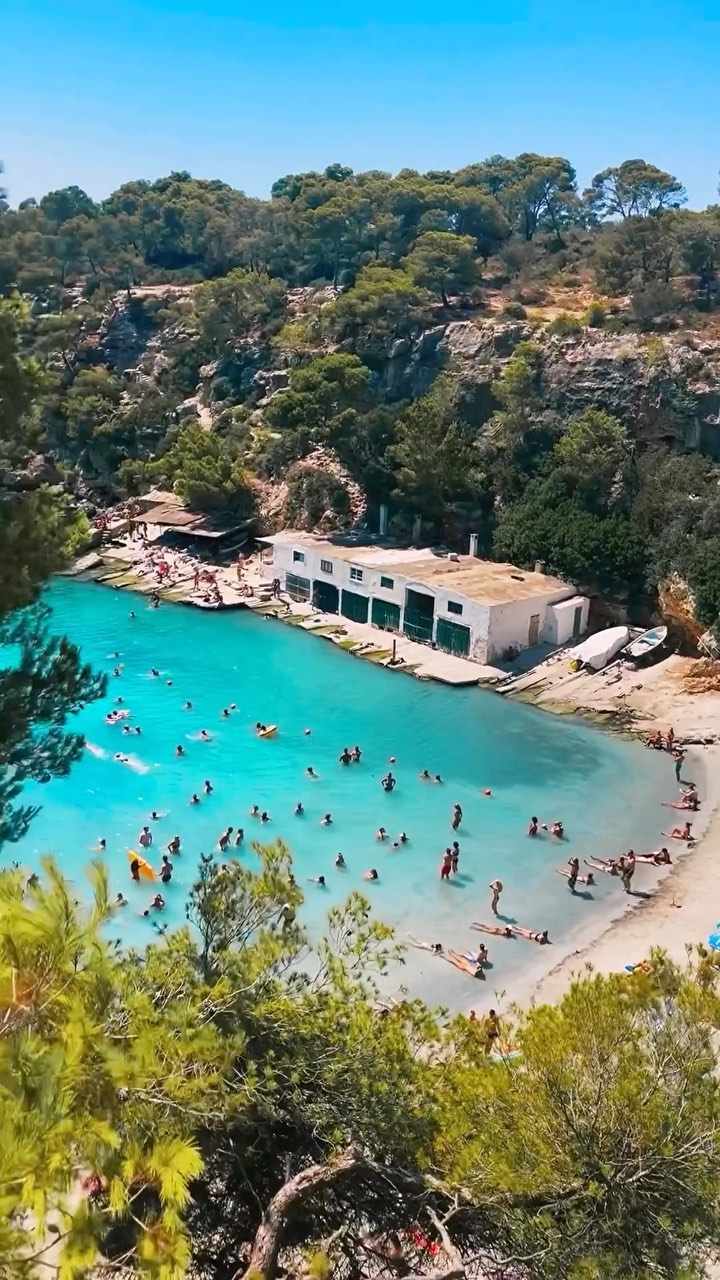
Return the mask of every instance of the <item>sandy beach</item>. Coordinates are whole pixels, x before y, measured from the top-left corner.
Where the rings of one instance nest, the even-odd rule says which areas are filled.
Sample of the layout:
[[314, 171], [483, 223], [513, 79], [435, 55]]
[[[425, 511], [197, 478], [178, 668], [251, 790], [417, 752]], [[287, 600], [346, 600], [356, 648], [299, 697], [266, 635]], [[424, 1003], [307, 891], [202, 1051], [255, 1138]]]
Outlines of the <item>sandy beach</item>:
[[[547, 951], [539, 948], [521, 982], [502, 993], [501, 1007], [556, 1001], [565, 993], [574, 978], [591, 970], [608, 974], [645, 958], [653, 947], [662, 947], [672, 960], [684, 962], [688, 947], [705, 941], [720, 920], [720, 897], [714, 897], [720, 851], [720, 743], [714, 741], [720, 734], [720, 692], [688, 693], [686, 675], [692, 660], [673, 656], [644, 672], [626, 674], [608, 692], [607, 677], [591, 676], [584, 689], [583, 707], [599, 711], [613, 710], [611, 704], [619, 699], [621, 708], [632, 716], [635, 729], [673, 726], [678, 742], [697, 742], [707, 737], [709, 744], [689, 747], [681, 776], [697, 781], [703, 806], [692, 823], [698, 839], [693, 848], [687, 849], [678, 841], [657, 841], [669, 845], [674, 864], [643, 899], [626, 898], [619, 886], [617, 917], [587, 941], [577, 938], [573, 947]], [[663, 808], [658, 819], [658, 829], [674, 826], [678, 812]], [[674, 775], [668, 762], [668, 800], [675, 796]], [[491, 991], [476, 1005], [478, 1012], [485, 1012], [492, 1003]], [[636, 888], [643, 888], [645, 879], [642, 872], [635, 879]], [[606, 850], [607, 856], [616, 856], [617, 850]], [[544, 704], [553, 710], [550, 696]]]

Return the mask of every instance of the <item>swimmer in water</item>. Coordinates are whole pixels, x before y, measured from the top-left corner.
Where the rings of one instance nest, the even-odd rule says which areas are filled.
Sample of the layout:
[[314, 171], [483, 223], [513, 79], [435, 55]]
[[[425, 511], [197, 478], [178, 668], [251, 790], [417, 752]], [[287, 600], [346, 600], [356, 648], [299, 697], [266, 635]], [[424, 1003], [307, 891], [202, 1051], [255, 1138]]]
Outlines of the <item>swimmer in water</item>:
[[182, 745], [178, 744], [175, 749], [176, 756], [181, 757], [185, 755], [185, 750]]
[[318, 776], [316, 772], [312, 766], [309, 766], [306, 770], [306, 775], [313, 778], [317, 778]]
[[130, 871], [131, 877], [134, 881], [139, 883], [140, 876], [139, 873], [139, 868], [140, 864], [137, 858], [134, 858], [130, 864]]
[[335, 866], [338, 868], [346, 868], [346, 863], [343, 854], [339, 852], [336, 857], [335, 862]]
[[399, 834], [398, 839], [400, 844], [404, 844], [408, 842], [409, 838], [404, 831]]
[[233, 828], [229, 826], [221, 835], [218, 841], [218, 845], [221, 852], [225, 852], [229, 846]]
[[260, 814], [259, 806], [256, 803], [251, 807], [250, 811], [250, 816], [258, 818]]
[[189, 802], [192, 805], [198, 805], [201, 803], [199, 797], [197, 793], [193, 793]]
[[244, 830], [241, 826], [237, 830], [234, 843], [235, 847], [239, 847], [242, 843], [244, 839]]
[[114, 699], [114, 700], [116, 704], [122, 704], [124, 700], [123, 697], [119, 696]]
[[208, 740], [212, 737], [204, 728], [200, 732], [199, 737], [203, 740]]
[[106, 838], [100, 838], [98, 841], [98, 847], [100, 851], [106, 851]]
[[351, 754], [347, 747], [344, 747], [339, 757], [339, 763], [345, 765], [349, 765], [352, 759]]
[[562, 821], [553, 821], [550, 827], [550, 834], [559, 839], [564, 839], [564, 827]]
[[363, 874], [363, 879], [367, 881], [377, 881], [379, 877], [378, 871], [374, 868], [373, 868]]
[[304, 808], [301, 802], [298, 802], [295, 806], [294, 810], [294, 814], [301, 817], [304, 813]]
[[386, 792], [390, 792], [396, 787], [396, 780], [393, 776], [391, 771], [381, 780], [381, 785]]
[[270, 816], [267, 811], [262, 811], [260, 815], [260, 819], [261, 823], [266, 823], [270, 821]]
[[147, 825], [142, 828], [142, 829], [138, 837], [138, 841], [142, 847], [147, 848], [152, 844], [153, 838], [152, 834]]
[[421, 780], [432, 780], [429, 772], [427, 769], [423, 769], [419, 776]]
[[332, 824], [332, 817], [330, 813], [326, 813], [320, 821], [320, 825], [328, 825]]
[[456, 830], [459, 828], [462, 821], [462, 809], [460, 805], [456, 803], [454, 807], [453, 817], [451, 823], [452, 829]]
[[184, 710], [191, 710], [193, 705], [191, 701], [186, 701], [184, 705]]
[[358, 745], [356, 745], [353, 749], [351, 753], [351, 760], [356, 763], [360, 762], [362, 753]]
[[128, 901], [120, 891], [116, 897], [115, 902], [115, 906], [119, 908], [123, 907], [128, 905]]
[[153, 809], [150, 815], [150, 821], [159, 821], [162, 815]]
[[128, 615], [129, 619], [133, 619], [137, 616], [136, 615], [135, 611], [130, 611]]
[[151, 908], [160, 911], [164, 910], [165, 906], [165, 901], [161, 894], [156, 893], [151, 901]]
[[173, 681], [171, 680], [167, 680], [166, 682], [166, 686], [169, 687], [171, 687], [173, 683]]
[[376, 840], [383, 841], [387, 838], [387, 830], [383, 827], [379, 827], [376, 832], [375, 835]]
[[209, 780], [205, 780], [203, 788], [206, 795], [211, 795], [214, 789], [212, 785]]
[[173, 868], [172, 864], [167, 854], [162, 856], [162, 862], [159, 869], [159, 873], [161, 880], [164, 884], [170, 883], [172, 878]]
[[312, 878], [308, 878], [308, 883], [313, 883], [319, 886], [324, 888], [326, 887], [326, 883], [324, 875], [320, 875], [320, 876]]
[[538, 835], [538, 818], [535, 816], [531, 817], [527, 832], [528, 836], [534, 837]]
[[169, 853], [174, 855], [180, 853], [181, 843], [179, 835], [175, 835], [167, 845], [167, 849]]
[[222, 712], [222, 717], [227, 718], [229, 718], [230, 714], [229, 710], [225, 707]]
[[159, 677], [160, 673], [158, 669], [154, 667], [152, 667], [150, 671], [150, 675], [153, 677]]

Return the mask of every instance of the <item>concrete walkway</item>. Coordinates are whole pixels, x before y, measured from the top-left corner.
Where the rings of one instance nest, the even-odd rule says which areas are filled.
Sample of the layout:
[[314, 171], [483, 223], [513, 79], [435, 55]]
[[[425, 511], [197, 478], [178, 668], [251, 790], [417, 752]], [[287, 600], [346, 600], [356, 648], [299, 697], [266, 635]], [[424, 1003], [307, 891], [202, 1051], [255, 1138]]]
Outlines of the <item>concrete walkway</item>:
[[[306, 602], [294, 602], [283, 592], [278, 599], [272, 596], [273, 567], [262, 563], [260, 552], [246, 559], [240, 582], [235, 565], [221, 568], [192, 554], [163, 548], [162, 558], [171, 566], [170, 578], [160, 586], [154, 573], [147, 573], [136, 582], [121, 580], [116, 584], [148, 592], [154, 589], [163, 597], [205, 608], [251, 608], [288, 620], [358, 655], [400, 671], [411, 671], [415, 676], [458, 686], [500, 681], [508, 675], [501, 668], [476, 663], [411, 640], [404, 635], [384, 631], [367, 623], [354, 622], [342, 616], [319, 612]], [[107, 557], [127, 564], [128, 575], [139, 572], [141, 563], [149, 558], [141, 543], [126, 536], [116, 546], [103, 548]], [[202, 599], [206, 589], [193, 590], [196, 569], [214, 574], [222, 605], [209, 604]], [[148, 543], [152, 546], [164, 531], [158, 526], [148, 525]]]

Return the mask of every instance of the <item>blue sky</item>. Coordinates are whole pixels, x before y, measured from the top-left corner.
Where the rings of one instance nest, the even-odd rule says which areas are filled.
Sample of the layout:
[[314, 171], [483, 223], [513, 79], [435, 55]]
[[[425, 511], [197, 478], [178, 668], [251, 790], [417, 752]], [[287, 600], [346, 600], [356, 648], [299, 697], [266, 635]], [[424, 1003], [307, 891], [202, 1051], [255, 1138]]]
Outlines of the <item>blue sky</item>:
[[200, 177], [219, 177], [254, 195], [266, 195], [275, 177], [340, 161], [356, 169], [455, 168], [494, 153], [515, 154], [524, 149], [569, 157], [583, 186], [599, 168], [639, 155], [669, 170], [685, 182], [693, 207], [717, 201], [720, 105], [720, 0], [447, 0], [367, 0], [361, 5], [341, 0], [201, 0], [12, 0], [3, 13], [0, 88], [0, 153], [12, 202], [75, 182], [100, 199], [123, 181], [185, 169]]

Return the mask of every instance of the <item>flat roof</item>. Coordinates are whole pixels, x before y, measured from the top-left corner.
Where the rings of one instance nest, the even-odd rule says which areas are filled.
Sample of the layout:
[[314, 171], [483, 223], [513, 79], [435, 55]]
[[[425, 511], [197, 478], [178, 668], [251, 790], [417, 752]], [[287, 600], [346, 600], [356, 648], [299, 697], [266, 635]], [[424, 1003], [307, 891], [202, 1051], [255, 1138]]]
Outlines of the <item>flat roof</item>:
[[304, 531], [285, 530], [257, 540], [261, 542], [311, 549], [328, 559], [337, 559], [396, 575], [419, 585], [424, 583], [463, 595], [475, 601], [496, 604], [552, 595], [561, 592], [576, 592], [576, 587], [556, 577], [522, 569], [510, 564], [479, 559], [468, 555], [459, 555], [451, 559], [445, 554], [434, 554], [430, 548], [406, 548], [361, 544], [354, 545], [346, 540], [335, 542]]

